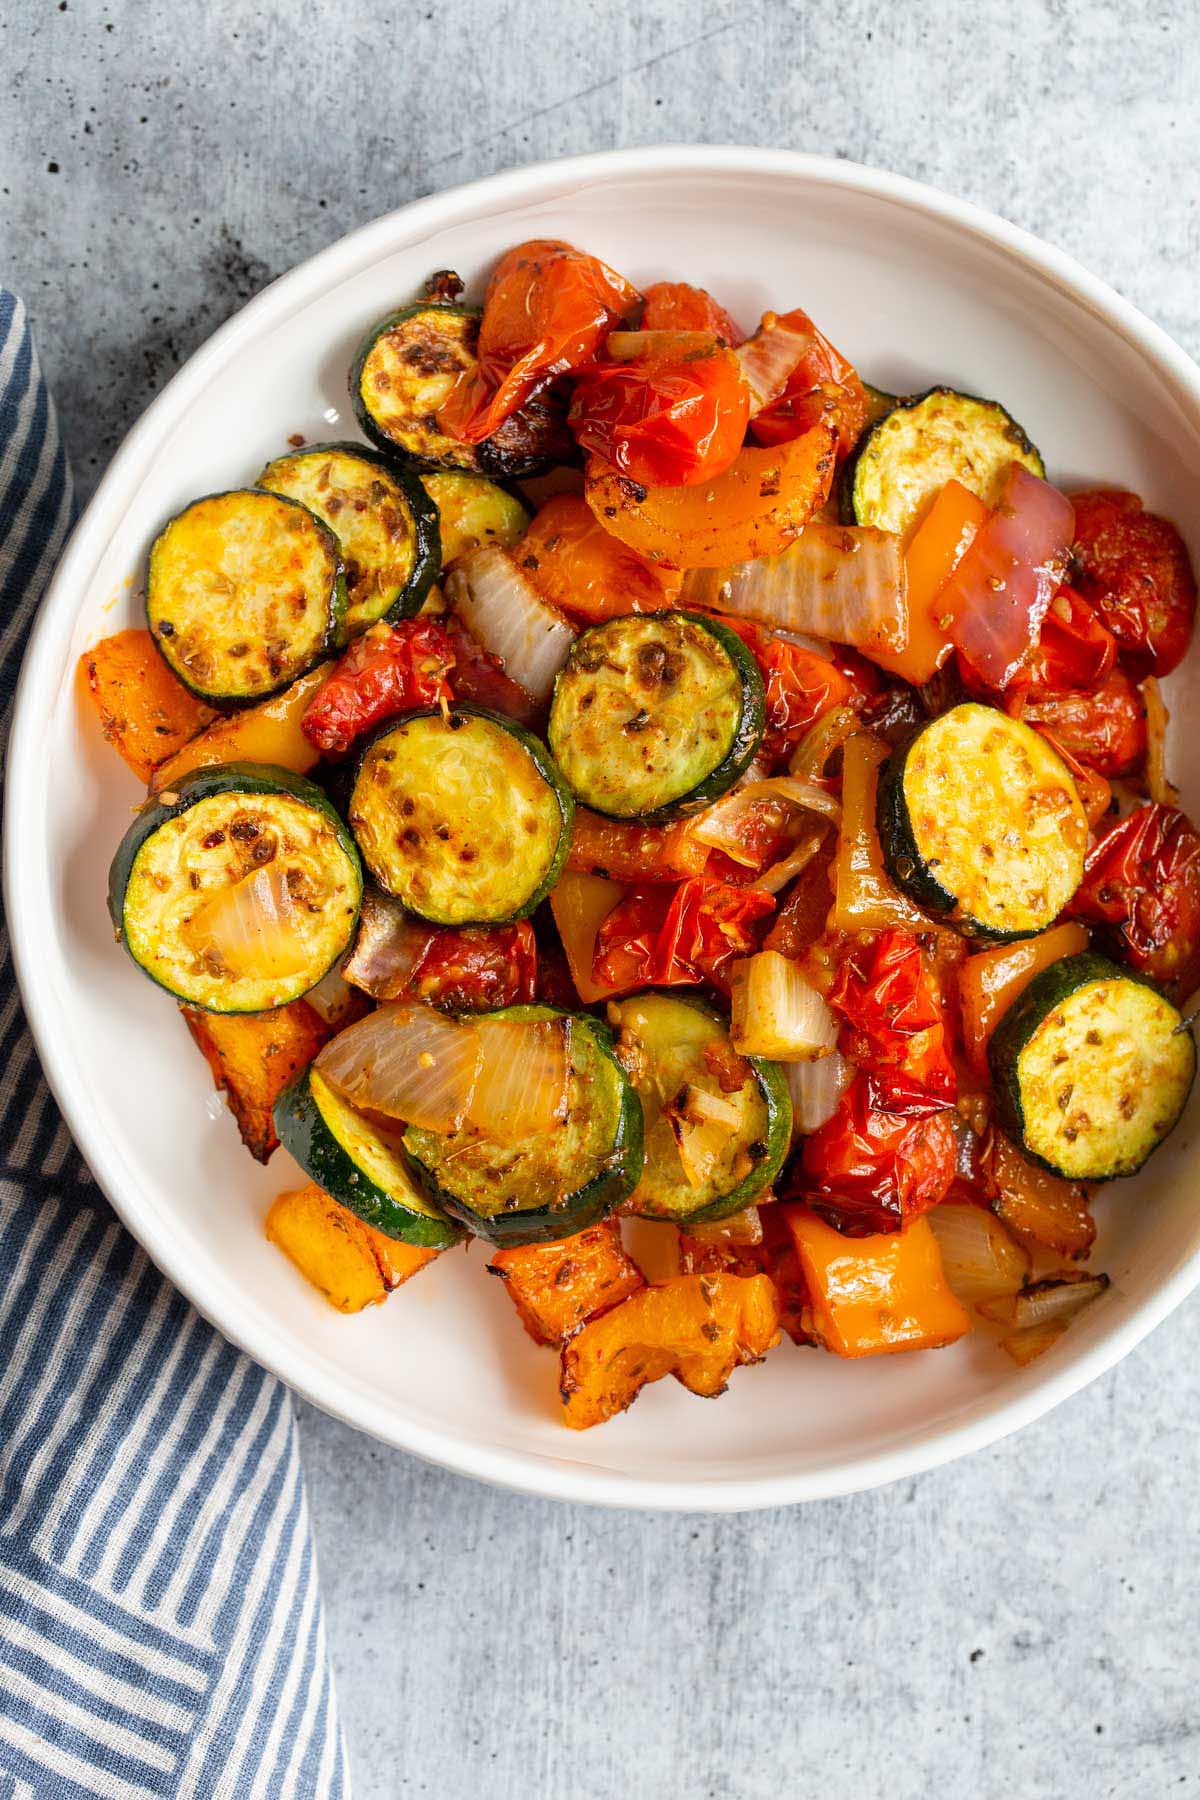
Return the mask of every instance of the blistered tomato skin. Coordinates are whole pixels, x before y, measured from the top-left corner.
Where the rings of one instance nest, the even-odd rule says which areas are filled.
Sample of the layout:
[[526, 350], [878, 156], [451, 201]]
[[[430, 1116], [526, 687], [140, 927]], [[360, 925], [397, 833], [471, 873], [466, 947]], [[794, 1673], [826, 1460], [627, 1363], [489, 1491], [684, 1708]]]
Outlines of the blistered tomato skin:
[[1124, 668], [1114, 668], [1093, 691], [1048, 688], [1033, 692], [1024, 703], [1021, 716], [1030, 724], [1050, 735], [1058, 746], [1077, 761], [1107, 778], [1134, 773], [1144, 765], [1147, 746], [1145, 707], [1136, 683]]
[[697, 485], [727, 470], [742, 447], [749, 418], [749, 392], [732, 352], [714, 344], [710, 353], [678, 358], [649, 357], [636, 361], [602, 365], [582, 377], [576, 387], [568, 421], [578, 443], [630, 479], [648, 487]]
[[830, 419], [838, 433], [838, 458], [848, 455], [866, 424], [868, 405], [862, 382], [852, 364], [821, 333], [802, 309], [794, 309], [779, 318], [781, 326], [811, 334], [811, 348], [798, 364], [779, 398], [757, 415], [752, 425], [752, 437], [762, 445], [776, 445], [803, 434], [822, 418]]
[[797, 1196], [802, 1198], [846, 1236], [897, 1231], [946, 1198], [957, 1174], [958, 1142], [953, 1113], [942, 1101], [915, 1092], [907, 1098], [896, 1089], [884, 1102], [871, 1075], [859, 1073], [847, 1089], [829, 1121], [805, 1139], [796, 1178]]
[[744, 341], [745, 335], [724, 308], [705, 290], [684, 282], [663, 281], [645, 289], [641, 330], [710, 331], [724, 344], [734, 348]]
[[1157, 803], [1140, 807], [1117, 824], [1096, 844], [1088, 858], [1083, 881], [1069, 910], [1076, 918], [1100, 927], [1103, 941], [1115, 956], [1183, 1001], [1200, 985], [1200, 833], [1183, 812]]
[[1196, 583], [1186, 547], [1173, 523], [1144, 509], [1138, 496], [1120, 490], [1089, 490], [1072, 496], [1075, 513], [1075, 585], [1096, 607], [1104, 624], [1116, 636], [1122, 656], [1135, 674], [1165, 676], [1180, 663], [1190, 640], [1196, 605]]

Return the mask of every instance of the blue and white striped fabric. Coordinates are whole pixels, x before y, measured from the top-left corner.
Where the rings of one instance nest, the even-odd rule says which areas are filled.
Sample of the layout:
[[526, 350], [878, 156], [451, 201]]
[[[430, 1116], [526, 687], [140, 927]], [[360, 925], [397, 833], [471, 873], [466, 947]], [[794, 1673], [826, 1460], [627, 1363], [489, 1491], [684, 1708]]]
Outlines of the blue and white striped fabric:
[[[332, 1685], [293, 1415], [286, 1389], [220, 1338], [162, 1278], [120, 1226], [84, 1166], [43, 1083], [20, 1009], [5, 939], [0, 980], [0, 1800], [19, 1796], [263, 1800], [349, 1794], [346, 1761]], [[22, 305], [0, 288], [0, 691], [5, 735], [26, 629], [73, 516], [70, 477]]]

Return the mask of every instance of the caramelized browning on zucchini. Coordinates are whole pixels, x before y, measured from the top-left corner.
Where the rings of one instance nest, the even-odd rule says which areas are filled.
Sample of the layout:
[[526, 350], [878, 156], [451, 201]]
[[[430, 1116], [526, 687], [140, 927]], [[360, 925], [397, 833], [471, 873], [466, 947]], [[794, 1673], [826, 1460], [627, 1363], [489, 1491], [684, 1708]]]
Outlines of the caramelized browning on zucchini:
[[779, 1299], [773, 1284], [766, 1276], [684, 1275], [640, 1291], [585, 1326], [563, 1346], [560, 1384], [566, 1424], [577, 1431], [602, 1423], [627, 1408], [646, 1384], [672, 1373], [691, 1392], [708, 1398], [721, 1394], [736, 1366], [761, 1360], [779, 1340]]
[[610, 1217], [570, 1237], [543, 1244], [522, 1245], [496, 1251], [488, 1270], [502, 1279], [528, 1334], [539, 1344], [559, 1344], [573, 1334], [585, 1321], [619, 1304], [646, 1285], [640, 1271], [622, 1245], [617, 1221]]
[[896, 532], [908, 531], [948, 480], [955, 479], [988, 505], [994, 504], [1003, 475], [1015, 460], [1041, 478], [1046, 472], [1040, 455], [1016, 421], [999, 404], [947, 388], [933, 388], [911, 399], [898, 401], [870, 427], [857, 448], [846, 485], [851, 523]]

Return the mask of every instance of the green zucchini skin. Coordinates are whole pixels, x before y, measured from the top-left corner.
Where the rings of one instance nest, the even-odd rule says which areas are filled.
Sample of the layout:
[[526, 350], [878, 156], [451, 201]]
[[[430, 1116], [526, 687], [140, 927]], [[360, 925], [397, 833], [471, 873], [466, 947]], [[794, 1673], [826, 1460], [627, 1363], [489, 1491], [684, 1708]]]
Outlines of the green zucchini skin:
[[846, 464], [839, 491], [845, 523], [899, 532], [910, 529], [932, 496], [953, 477], [991, 505], [1006, 467], [1015, 459], [1044, 479], [1044, 462], [1024, 430], [999, 403], [938, 385], [909, 398], [900, 399], [868, 425]]
[[[389, 1187], [371, 1176], [360, 1155], [357, 1159], [335, 1135], [314, 1091], [312, 1067], [303, 1071], [277, 1099], [273, 1111], [275, 1129], [281, 1143], [311, 1179], [373, 1228], [392, 1238], [418, 1246], [442, 1249], [462, 1240], [464, 1233], [453, 1221], [440, 1215], [421, 1192], [413, 1192], [405, 1165], [396, 1159], [396, 1176]], [[354, 1120], [365, 1141], [376, 1136], [369, 1122], [346, 1106], [343, 1112]]]
[[[733, 787], [754, 758], [765, 727], [765, 689], [757, 663], [740, 636], [706, 614], [681, 609], [611, 618], [579, 634], [556, 680], [547, 735], [552, 753], [577, 799], [594, 811], [613, 818], [665, 822], [702, 809]], [[654, 689], [661, 677], [634, 678], [640, 659], [655, 650], [665, 666], [688, 645], [716, 645], [724, 678], [718, 691], [716, 669], [710, 663], [711, 684], [697, 676], [689, 695], [673, 681], [661, 683], [661, 703], [665, 721], [656, 737], [646, 733], [655, 723]], [[724, 744], [710, 745], [690, 734], [712, 722], [719, 706], [734, 717]], [[681, 780], [671, 761], [690, 755], [699, 778]], [[608, 678], [614, 667], [627, 672], [619, 685]], [[659, 766], [645, 773], [646, 757], [657, 757]], [[603, 704], [606, 687], [611, 693], [610, 705]]]
[[[416, 914], [433, 924], [455, 926], [491, 925], [514, 922], [532, 914], [556, 884], [568, 856], [574, 823], [574, 799], [547, 749], [535, 736], [514, 721], [476, 706], [454, 705], [445, 716], [438, 707], [416, 709], [390, 719], [367, 740], [357, 764], [348, 810], [351, 826], [368, 868], [378, 884]], [[468, 722], [479, 721], [515, 752], [524, 756], [550, 797], [557, 830], [555, 845], [539, 879], [533, 885], [526, 879], [528, 860], [513, 849], [519, 842], [515, 826], [503, 845], [491, 844], [492, 864], [511, 874], [510, 892], [478, 906], [445, 882], [441, 898], [426, 885], [419, 889], [413, 877], [420, 864], [417, 853], [396, 842], [399, 817], [375, 819], [371, 807], [377, 756], [391, 736], [406, 744], [400, 767], [411, 772], [416, 763], [409, 731], [431, 721], [430, 748], [442, 727], [452, 731]], [[460, 796], [461, 817], [454, 816], [452, 792], [447, 777], [437, 795], [438, 807], [423, 806], [410, 828], [442, 838], [444, 832], [480, 834], [496, 823], [494, 809], [468, 794]], [[515, 780], [512, 784], [514, 805], [518, 797]]]
[[338, 525], [338, 514], [331, 516], [311, 501], [300, 501], [325, 522], [340, 542], [346, 569], [347, 603], [340, 634], [345, 639], [379, 620], [398, 621], [418, 614], [441, 570], [441, 539], [437, 506], [418, 477], [393, 455], [388, 456], [376, 448], [350, 440], [309, 445], [276, 458], [266, 465], [257, 479], [257, 486], [299, 500], [301, 496], [290, 492], [288, 482], [297, 483], [303, 464], [331, 458], [349, 458], [363, 467], [365, 477], [373, 475], [391, 485], [393, 496], [408, 511], [412, 548], [411, 569], [402, 584], [379, 589], [367, 567], [359, 571], [363, 594], [356, 593], [355, 569]]
[[[558, 414], [544, 399], [535, 399], [480, 444], [466, 444], [439, 431], [434, 417], [460, 373], [475, 364], [481, 309], [454, 303], [424, 300], [400, 309], [370, 328], [360, 343], [350, 370], [350, 392], [358, 424], [370, 441], [387, 454], [402, 457], [417, 469], [455, 471], [504, 480], [535, 474], [569, 455], [572, 447]], [[382, 390], [378, 384], [381, 372], [386, 382]]]
[[[1094, 952], [1084, 951], [1056, 962], [1040, 973], [1006, 1012], [992, 1036], [988, 1050], [1000, 1125], [1032, 1161], [1070, 1180], [1099, 1182], [1135, 1175], [1175, 1127], [1190, 1093], [1196, 1073], [1196, 1048], [1191, 1027], [1153, 983]], [[1115, 1018], [1119, 1028], [1121, 1007], [1138, 1015], [1124, 1026], [1124, 1046], [1134, 1043], [1144, 1058], [1157, 1049], [1163, 1062], [1157, 1089], [1151, 1080], [1118, 1099], [1087, 1059], [1088, 1045], [1104, 1050], [1104, 1023]], [[1053, 1157], [1044, 1153], [1046, 1134], [1039, 1117], [1039, 1113], [1063, 1118], [1067, 1123], [1062, 1135], [1065, 1148]], [[1099, 982], [1104, 984], [1104, 1002], [1093, 990], [1091, 1010], [1084, 1016], [1098, 1027], [1077, 1043], [1079, 1026], [1069, 1019]], [[1048, 1039], [1039, 1059], [1023, 1069], [1023, 1058], [1036, 1051], [1042, 1031], [1059, 1034]], [[1140, 1103], [1149, 1092], [1159, 1094], [1147, 1122]], [[1060, 1065], [1065, 1088], [1056, 1095], [1052, 1090], [1058, 1085]], [[1061, 1046], [1047, 1059], [1046, 1052], [1055, 1041]], [[1127, 1057], [1118, 1066], [1128, 1072]]]
[[609, 1102], [616, 1102], [607, 1152], [597, 1172], [573, 1190], [557, 1195], [554, 1204], [487, 1213], [474, 1207], [462, 1192], [451, 1189], [432, 1159], [438, 1134], [410, 1129], [404, 1134], [404, 1145], [415, 1174], [438, 1206], [476, 1235], [500, 1247], [549, 1242], [574, 1235], [620, 1206], [635, 1187], [643, 1165], [642, 1112], [636, 1093], [615, 1054], [610, 1030], [596, 1018], [542, 1005], [522, 1005], [499, 1010], [485, 1017], [522, 1019], [569, 1018], [572, 1034], [581, 1034], [604, 1080], [610, 1084]]
[[126, 831], [109, 866], [108, 911], [119, 940], [145, 975], [177, 999], [212, 1012], [253, 1012], [267, 1010], [262, 1005], [219, 1006], [171, 984], [145, 965], [132, 951], [126, 928], [126, 903], [138, 853], [163, 826], [208, 798], [225, 794], [256, 796], [285, 795], [320, 814], [334, 828], [337, 844], [347, 860], [356, 890], [354, 909], [347, 919], [344, 940], [320, 969], [294, 991], [290, 991], [275, 1004], [287, 1004], [318, 984], [336, 963], [353, 938], [362, 892], [362, 869], [356, 845], [340, 816], [321, 789], [304, 777], [282, 768], [259, 763], [232, 763], [196, 769], [171, 789], [147, 799]]
[[[145, 608], [147, 623], [156, 647], [178, 680], [196, 696], [226, 710], [254, 705], [287, 687], [313, 667], [337, 644], [347, 605], [347, 590], [339, 541], [326, 522], [296, 499], [257, 488], [224, 490], [196, 499], [165, 523], [151, 547], [147, 564]], [[191, 643], [197, 621], [181, 640], [176, 620], [182, 600], [178, 571], [169, 566], [190, 523], [201, 509], [261, 510], [263, 504], [292, 509], [324, 553], [328, 573], [323, 592], [314, 597], [321, 616], [307, 627], [307, 640], [288, 646], [287, 655], [269, 649], [267, 679], [253, 679], [254, 664], [248, 656], [235, 661], [226, 650], [220, 654], [225, 680], [198, 676], [183, 646]], [[298, 631], [288, 597], [281, 597], [280, 611], [288, 615], [288, 628]], [[263, 647], [247, 639], [251, 652]], [[284, 629], [277, 615], [274, 629]]]
[[530, 513], [518, 494], [486, 478], [461, 471], [425, 471], [418, 479], [438, 513], [441, 561], [444, 567], [469, 550], [486, 545], [511, 548], [523, 537], [530, 523]]
[[[985, 937], [998, 942], [1018, 940], [1046, 929], [1071, 898], [1082, 876], [1087, 836], [1086, 822], [1071, 775], [1054, 751], [1027, 726], [990, 707], [967, 700], [915, 726], [903, 736], [882, 769], [876, 797], [876, 825], [885, 864], [892, 880], [916, 905], [968, 937]], [[970, 740], [979, 733], [999, 734], [1027, 757], [1037, 757], [1060, 783], [1072, 845], [1068, 845], [1066, 830], [1060, 830], [1056, 858], [1063, 866], [1050, 872], [1059, 877], [1057, 903], [1048, 900], [1044, 913], [1008, 927], [998, 916], [980, 917], [939, 873], [952, 866], [950, 857], [933, 857], [933, 846], [919, 844], [906, 786], [914, 753], [937, 735], [959, 730], [963, 747], [958, 763], [968, 804], [977, 800], [981, 809], [978, 836], [972, 843], [969, 864], [958, 871], [961, 882], [979, 877], [979, 898], [973, 903], [981, 914], [985, 899], [1001, 910], [1005, 903], [988, 894], [983, 875], [994, 868], [995, 846], [988, 847], [996, 822], [990, 812], [992, 801], [983, 783], [986, 771], [981, 752]], [[1014, 812], [1010, 823], [1032, 857], [1039, 844], [1020, 832], [1025, 820]], [[1020, 799], [1015, 783], [1006, 786], [1000, 804], [1017, 808]], [[949, 850], [953, 816], [948, 806], [943, 818], [948, 840], [940, 848]]]
[[[763, 1135], [747, 1148], [753, 1158], [753, 1166], [743, 1178], [725, 1192], [697, 1206], [688, 1204], [694, 1195], [681, 1174], [673, 1189], [680, 1199], [678, 1204], [635, 1190], [624, 1210], [639, 1216], [669, 1220], [681, 1225], [721, 1221], [758, 1201], [776, 1179], [790, 1151], [792, 1132], [792, 1105], [784, 1071], [778, 1063], [760, 1057], [742, 1057], [753, 1073], [763, 1108]], [[663, 1009], [679, 1006], [717, 1024], [728, 1043], [729, 1016], [707, 996], [674, 987], [646, 989], [614, 1001], [619, 1030], [628, 1029], [620, 1018], [623, 1011], [650, 1000]], [[656, 1091], [665, 1085], [654, 1077], [654, 1059], [642, 1037], [636, 1042], [645, 1062], [647, 1080]], [[647, 1178], [653, 1172], [655, 1125], [646, 1130], [645, 1169]]]

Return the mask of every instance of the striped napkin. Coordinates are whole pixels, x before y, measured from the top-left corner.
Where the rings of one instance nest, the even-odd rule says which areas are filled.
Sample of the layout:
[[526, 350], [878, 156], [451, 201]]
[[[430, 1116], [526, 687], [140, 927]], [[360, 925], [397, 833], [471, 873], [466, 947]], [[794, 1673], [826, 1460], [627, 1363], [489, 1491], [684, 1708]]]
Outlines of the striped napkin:
[[[286, 1389], [224, 1341], [161, 1277], [117, 1221], [77, 1153], [43, 1082], [22, 1015], [5, 937], [0, 985], [0, 1798], [248, 1800], [349, 1794], [346, 1758], [334, 1697], [293, 1413]], [[69, 473], [22, 304], [0, 287], [0, 731], [5, 739], [26, 628], [74, 516]]]

